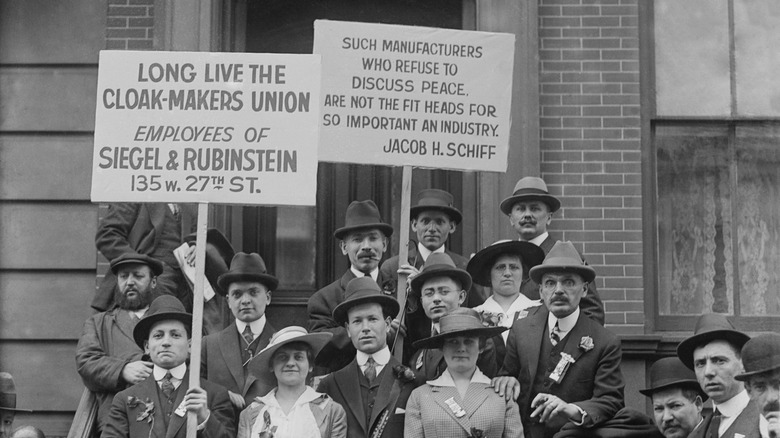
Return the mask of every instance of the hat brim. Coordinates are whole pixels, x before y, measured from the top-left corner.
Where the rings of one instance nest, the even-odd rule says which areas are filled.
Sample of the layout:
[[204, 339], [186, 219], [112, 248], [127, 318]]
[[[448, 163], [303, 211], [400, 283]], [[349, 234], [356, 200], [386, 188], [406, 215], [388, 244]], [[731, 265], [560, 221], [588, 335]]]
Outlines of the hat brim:
[[587, 265], [581, 265], [545, 264], [541, 264], [531, 268], [529, 274], [530, 278], [537, 284], [541, 285], [541, 281], [544, 274], [551, 272], [568, 273], [575, 273], [581, 276], [585, 282], [590, 283], [595, 279], [596, 273], [594, 269]]
[[276, 277], [267, 274], [247, 273], [229, 273], [229, 272], [220, 276], [217, 281], [218, 286], [227, 293], [230, 284], [236, 282], [258, 282], [265, 285], [271, 292], [277, 289], [279, 281]]
[[419, 206], [414, 206], [410, 208], [410, 220], [416, 219], [419, 214], [424, 211], [429, 211], [431, 210], [443, 212], [449, 216], [451, 221], [457, 223], [455, 224], [460, 224], [462, 220], [462, 216], [461, 212], [457, 208], [445, 206], [425, 205]]
[[462, 336], [465, 337], [477, 337], [490, 338], [508, 330], [508, 327], [498, 327], [491, 327], [471, 328], [451, 331], [446, 333], [442, 333], [413, 342], [413, 347], [420, 349], [441, 349], [445, 340], [449, 338]]
[[378, 223], [362, 224], [358, 226], [353, 226], [343, 227], [338, 229], [334, 232], [334, 236], [338, 239], [343, 240], [345, 236], [351, 232], [358, 230], [373, 229], [378, 229], [384, 233], [385, 237], [390, 237], [393, 233], [393, 229], [391, 225], [384, 223]]
[[164, 269], [162, 262], [159, 261], [150, 257], [149, 256], [149, 260], [139, 259], [129, 259], [123, 260], [116, 262], [110, 266], [110, 270], [114, 275], [118, 275], [118, 271], [120, 267], [130, 264], [143, 265], [149, 266], [150, 269], [154, 275], [154, 276], [158, 276], [162, 274]]
[[720, 330], [714, 330], [701, 333], [692, 336], [680, 342], [677, 348], [677, 356], [687, 368], [694, 370], [693, 357], [694, 350], [700, 346], [715, 340], [725, 340], [733, 344], [740, 351], [742, 347], [751, 337], [735, 330], [722, 329]]
[[313, 360], [310, 365], [313, 366], [317, 356], [324, 346], [328, 344], [332, 338], [333, 334], [329, 332], [319, 332], [317, 333], [311, 333], [286, 340], [272, 346], [269, 346], [259, 352], [256, 356], [252, 358], [252, 361], [258, 361], [262, 364], [266, 365], [270, 368], [271, 364], [270, 362], [274, 354], [279, 348], [292, 343], [301, 342], [307, 344], [312, 350], [312, 356]]
[[448, 277], [453, 278], [461, 284], [462, 289], [468, 293], [470, 290], [473, 282], [471, 276], [467, 271], [455, 268], [449, 268], [447, 269], [423, 270], [421, 273], [413, 277], [410, 285], [413, 293], [421, 296], [421, 290], [425, 282], [431, 278], [442, 277]]
[[640, 389], [639, 392], [647, 397], [651, 397], [656, 392], [676, 387], [681, 388], [689, 388], [697, 391], [703, 402], [708, 400], [708, 396], [701, 388], [698, 381], [686, 379], [680, 379], [662, 383], [662, 384], [656, 386], [644, 389]]
[[185, 324], [191, 335], [192, 319], [192, 315], [185, 312], [160, 312], [141, 319], [136, 325], [133, 331], [133, 337], [137, 345], [143, 349], [144, 347], [144, 343], [148, 338], [152, 326], [159, 321], [170, 320], [178, 320]]
[[744, 372], [733, 377], [737, 380], [746, 381], [755, 376], [766, 373], [771, 373], [775, 372], [780, 371], [780, 362], [775, 365], [764, 369], [748, 372]]
[[529, 276], [529, 270], [543, 262], [545, 255], [543, 250], [537, 246], [531, 243], [522, 241], [508, 241], [491, 245], [479, 251], [470, 259], [466, 268], [475, 283], [482, 286], [488, 287], [492, 287], [490, 272], [497, 258], [501, 255], [516, 255], [520, 257], [524, 268], [524, 277]]
[[515, 204], [522, 201], [540, 201], [546, 204], [550, 209], [550, 213], [553, 213], [559, 210], [561, 205], [560, 201], [555, 196], [547, 194], [521, 194], [511, 196], [503, 200], [500, 204], [500, 210], [508, 216], [511, 215], [512, 209]]
[[394, 318], [397, 316], [400, 309], [400, 305], [396, 299], [387, 295], [373, 294], [345, 301], [336, 306], [333, 311], [333, 317], [339, 325], [347, 322], [349, 309], [359, 305], [374, 303], [387, 307], [391, 313], [390, 317]]

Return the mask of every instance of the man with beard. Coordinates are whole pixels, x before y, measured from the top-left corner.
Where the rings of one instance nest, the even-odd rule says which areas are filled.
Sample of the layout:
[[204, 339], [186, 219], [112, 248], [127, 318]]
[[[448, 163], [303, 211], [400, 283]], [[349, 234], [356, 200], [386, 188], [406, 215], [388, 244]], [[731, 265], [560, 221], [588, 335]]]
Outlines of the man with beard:
[[133, 337], [133, 330], [136, 324], [145, 313], [152, 301], [157, 277], [163, 270], [162, 264], [150, 256], [134, 253], [126, 253], [111, 261], [110, 267], [117, 279], [118, 289], [115, 299], [117, 305], [113, 309], [95, 314], [86, 321], [77, 347], [76, 358], [77, 369], [86, 387], [95, 393], [99, 403], [99, 408], [97, 417], [99, 431], [105, 424], [114, 394], [147, 378], [152, 373], [152, 362], [142, 360], [143, 350], [138, 346]]
[[762, 438], [780, 438], [780, 335], [773, 333], [769, 333], [756, 336], [750, 340], [743, 346], [741, 354], [745, 371], [734, 378], [745, 382], [745, 386], [752, 401], [756, 403], [761, 415], [759, 419], [759, 428]]

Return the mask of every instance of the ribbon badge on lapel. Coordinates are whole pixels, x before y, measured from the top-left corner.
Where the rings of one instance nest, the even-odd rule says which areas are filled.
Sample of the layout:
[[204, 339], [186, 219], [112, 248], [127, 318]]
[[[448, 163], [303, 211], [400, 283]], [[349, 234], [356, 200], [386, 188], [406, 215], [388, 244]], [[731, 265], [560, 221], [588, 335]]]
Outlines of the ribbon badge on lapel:
[[575, 362], [574, 358], [570, 355], [561, 351], [561, 358], [552, 372], [549, 377], [553, 381], [558, 384], [560, 384], [569, 368], [571, 364]]
[[445, 404], [447, 404], [450, 409], [457, 418], [461, 418], [466, 415], [466, 411], [456, 402], [454, 401], [454, 397], [450, 397], [449, 399], [445, 400]]

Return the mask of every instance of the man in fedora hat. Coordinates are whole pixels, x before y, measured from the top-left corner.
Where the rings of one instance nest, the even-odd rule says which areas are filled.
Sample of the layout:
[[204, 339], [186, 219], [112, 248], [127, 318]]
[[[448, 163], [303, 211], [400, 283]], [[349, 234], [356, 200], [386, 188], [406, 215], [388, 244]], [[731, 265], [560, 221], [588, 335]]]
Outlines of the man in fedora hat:
[[701, 425], [703, 420], [702, 413], [703, 404], [708, 398], [699, 385], [694, 373], [690, 370], [676, 357], [658, 359], [650, 368], [650, 387], [639, 391], [644, 395], [650, 398], [653, 404], [654, 420], [659, 431], [667, 438], [686, 438], [695, 429]]
[[[108, 211], [99, 224], [95, 239], [96, 248], [110, 261], [126, 253], [140, 253], [154, 258], [163, 263], [163, 271], [158, 277], [158, 292], [176, 296], [184, 303], [186, 308], [192, 308], [192, 294], [183, 277], [173, 252], [182, 242], [182, 237], [186, 234], [195, 231], [197, 212], [193, 205], [186, 204], [144, 203], [113, 203], [108, 205]], [[113, 272], [108, 272], [102, 281], [91, 304], [93, 308], [99, 311], [111, 310], [117, 282]]]
[[692, 433], [691, 437], [715, 438], [722, 437], [732, 438], [736, 436], [759, 437], [759, 412], [755, 403], [751, 402], [743, 383], [734, 377], [744, 371], [740, 348], [751, 338], [733, 327], [724, 314], [702, 314], [697, 320], [693, 336], [688, 337], [678, 345], [677, 354], [686, 367], [694, 371], [701, 388], [713, 400], [713, 412], [706, 416], [702, 425]]
[[186, 434], [187, 412], [194, 412], [197, 418], [198, 436], [204, 438], [234, 438], [236, 432], [232, 406], [225, 388], [200, 378], [200, 387], [190, 387], [187, 360], [189, 356], [192, 325], [192, 315], [187, 312], [179, 300], [169, 295], [164, 295], [155, 299], [146, 313], [133, 330], [133, 338], [150, 358], [153, 365], [152, 374], [143, 381], [116, 394], [113, 400], [107, 421], [101, 436], [105, 438], [140, 438], [157, 437], [184, 438]]
[[780, 335], [772, 333], [758, 335], [746, 342], [741, 351], [744, 368], [744, 372], [734, 377], [738, 380], [743, 381], [751, 399], [755, 403], [761, 415], [759, 424], [759, 428], [762, 438], [780, 438]]
[[[439, 333], [440, 328], [439, 323], [442, 318], [457, 309], [464, 303], [467, 293], [472, 284], [472, 278], [466, 270], [457, 267], [447, 254], [436, 253], [429, 256], [421, 272], [413, 277], [410, 282], [411, 294], [419, 300], [424, 311], [426, 324], [426, 335], [414, 342], [419, 344], [422, 340]], [[415, 371], [425, 376], [426, 380], [432, 380], [438, 378], [446, 368], [446, 363], [441, 350], [436, 348], [424, 348], [416, 351], [411, 357], [409, 364]], [[494, 377], [500, 365], [496, 361], [496, 354], [493, 340], [488, 340], [484, 350], [479, 354], [477, 365], [483, 373], [489, 377]]]
[[16, 389], [14, 380], [11, 374], [6, 372], [0, 372], [0, 438], [9, 438], [13, 429], [13, 423], [16, 412], [33, 412], [29, 410], [17, 408], [16, 403]]
[[152, 363], [142, 359], [143, 351], [134, 341], [132, 333], [139, 319], [144, 316], [153, 300], [153, 293], [158, 277], [163, 271], [162, 263], [147, 255], [135, 253], [125, 253], [111, 261], [110, 268], [118, 282], [116, 307], [108, 311], [97, 313], [86, 320], [78, 343], [75, 357], [78, 372], [87, 388], [94, 393], [98, 401], [97, 430], [103, 430], [114, 394], [147, 378], [152, 373]]
[[236, 410], [236, 418], [240, 411], [256, 397], [265, 395], [272, 387], [269, 381], [257, 378], [268, 371], [261, 363], [253, 360], [257, 353], [267, 346], [275, 330], [267, 321], [265, 313], [273, 292], [278, 287], [278, 279], [267, 272], [265, 262], [259, 254], [239, 252], [233, 258], [229, 271], [221, 275], [217, 281], [220, 290], [226, 291], [228, 304], [235, 320], [222, 331], [207, 336], [203, 339], [201, 376], [228, 389], [231, 401]]
[[571, 242], [557, 242], [546, 256], [543, 262], [530, 270], [530, 277], [540, 285], [543, 306], [532, 308], [527, 317], [519, 320], [513, 326], [507, 339], [507, 350], [500, 375], [492, 381], [496, 391], [505, 396], [519, 397], [518, 401], [526, 435], [534, 438], [551, 437], [563, 429], [593, 429], [613, 417], [624, 405], [623, 391], [624, 383], [620, 369], [621, 351], [619, 338], [590, 318], [584, 317], [579, 307], [581, 300], [588, 292], [588, 285], [596, 276], [595, 270], [584, 263]]
[[399, 310], [399, 305], [395, 298], [384, 294], [372, 278], [365, 276], [351, 280], [346, 287], [344, 300], [334, 308], [332, 318], [347, 331], [347, 335], [355, 350], [346, 366], [324, 377], [319, 384], [317, 391], [327, 394], [343, 407], [347, 414], [347, 437], [354, 438], [403, 437], [404, 417], [406, 402], [412, 390], [423, 383], [422, 379], [392, 356], [387, 344], [387, 333]]
[[[517, 181], [513, 194], [502, 201], [500, 205], [500, 210], [509, 217], [510, 224], [517, 233], [520, 241], [525, 241], [538, 245], [547, 255], [558, 240], [550, 235], [547, 228], [552, 221], [553, 214], [558, 211], [561, 205], [560, 200], [548, 192], [546, 183], [540, 177], [524, 177]], [[604, 307], [594, 283], [590, 282], [588, 286], [588, 293], [583, 298], [580, 305], [581, 310], [587, 315], [604, 325]], [[535, 300], [540, 298], [539, 286], [531, 280], [523, 285], [521, 292], [530, 299]]]
[[[350, 266], [340, 278], [319, 290], [311, 296], [308, 302], [309, 324], [309, 332], [327, 331], [333, 333], [332, 341], [318, 354], [316, 374], [323, 374], [337, 370], [347, 365], [356, 352], [343, 324], [338, 323], [332, 316], [335, 308], [344, 300], [346, 287], [351, 280], [357, 277], [370, 276], [378, 285], [384, 285], [388, 281], [379, 270], [379, 264], [387, 248], [387, 238], [393, 234], [392, 226], [382, 221], [378, 208], [372, 200], [365, 201], [353, 201], [346, 210], [345, 225], [334, 232], [334, 236], [339, 240], [342, 254], [349, 258]], [[393, 337], [400, 324], [394, 320], [388, 336]], [[383, 290], [384, 294], [395, 297], [395, 287], [390, 290]]]

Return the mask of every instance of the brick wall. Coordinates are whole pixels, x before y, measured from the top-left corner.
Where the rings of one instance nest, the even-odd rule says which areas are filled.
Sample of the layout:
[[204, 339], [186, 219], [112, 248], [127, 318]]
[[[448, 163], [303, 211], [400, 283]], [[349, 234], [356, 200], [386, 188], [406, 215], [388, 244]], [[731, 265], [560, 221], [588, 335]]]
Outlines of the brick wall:
[[605, 306], [607, 324], [618, 333], [643, 333], [644, 315], [642, 271], [641, 159], [640, 154], [638, 14], [636, 0], [539, 0], [540, 103], [541, 172], [551, 191], [561, 197], [563, 207], [555, 216], [551, 229], [565, 240], [572, 240], [598, 272], [597, 285]]
[[109, 0], [106, 29], [106, 48], [117, 50], [148, 50], [153, 48], [153, 26], [154, 0]]

